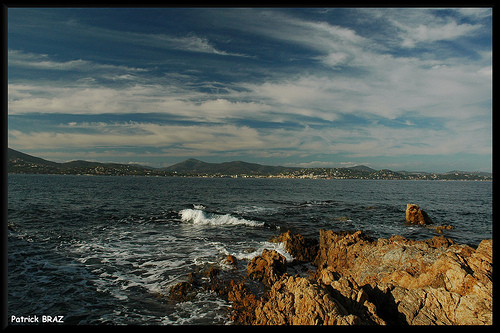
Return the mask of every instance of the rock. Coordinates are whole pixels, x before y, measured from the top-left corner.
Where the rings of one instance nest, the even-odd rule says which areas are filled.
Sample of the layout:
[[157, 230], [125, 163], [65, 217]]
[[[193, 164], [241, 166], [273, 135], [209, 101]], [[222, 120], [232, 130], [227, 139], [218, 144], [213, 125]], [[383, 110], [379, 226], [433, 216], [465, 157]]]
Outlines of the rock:
[[235, 269], [236, 267], [237, 260], [236, 257], [232, 255], [228, 255], [224, 260], [225, 263], [234, 267]]
[[[386, 300], [392, 299], [393, 305], [403, 317], [406, 324], [492, 324], [492, 240], [483, 240], [476, 250], [466, 245], [459, 245], [441, 236], [437, 236], [429, 240], [421, 241], [408, 240], [400, 236], [394, 236], [389, 239], [370, 240], [360, 232], [350, 233], [338, 233], [320, 230], [320, 243], [316, 263], [318, 269], [315, 275], [318, 281], [339, 291], [337, 279], [343, 278], [356, 283], [352, 288], [353, 292], [360, 286], [365, 289], [370, 297], [385, 293]], [[390, 292], [374, 292], [381, 285], [389, 286]], [[352, 295], [347, 295], [348, 298], [353, 299]], [[380, 316], [388, 322], [388, 318]]]
[[454, 228], [454, 227], [450, 225], [447, 225], [443, 226], [425, 226], [430, 229], [434, 229], [437, 233], [442, 234], [443, 232], [443, 230], [453, 230]]
[[[264, 250], [261, 255], [254, 258], [247, 265], [248, 276], [252, 279], [261, 281], [267, 286], [263, 291], [261, 283], [223, 280], [217, 270], [213, 269], [206, 273], [201, 286], [206, 289], [215, 291], [232, 303], [231, 319], [237, 324], [310, 325], [314, 324], [337, 325], [370, 324], [386, 325], [492, 325], [492, 288], [493, 290], [492, 240], [483, 240], [476, 249], [466, 245], [458, 244], [442, 236], [436, 236], [431, 239], [415, 241], [396, 235], [389, 238], [375, 240], [359, 231], [334, 232], [330, 230], [321, 230], [314, 263], [318, 268], [310, 277], [290, 276], [286, 273], [287, 267], [285, 257], [273, 250]], [[170, 295], [171, 299], [188, 300], [196, 291], [198, 279], [193, 274], [188, 282], [182, 282], [172, 288]], [[276, 238], [295, 245], [291, 247], [302, 253], [308, 253], [302, 248], [310, 248], [304, 239], [288, 232]], [[259, 299], [250, 288], [260, 294], [267, 290]]]
[[326, 290], [321, 285], [311, 282], [305, 278], [285, 276], [275, 283], [266, 295], [265, 300], [258, 303], [255, 309], [255, 320], [253, 323], [259, 325], [346, 325], [361, 324], [360, 318], [347, 312], [338, 301], [332, 298]]
[[400, 287], [396, 287], [391, 293], [396, 304], [398, 304], [398, 311], [404, 315], [407, 324], [414, 325], [483, 325], [492, 323], [492, 315], [491, 306], [487, 304], [488, 301], [477, 296], [468, 295], [462, 296], [457, 293], [448, 291], [443, 288], [434, 288], [430, 286], [420, 288], [408, 289]]
[[359, 287], [353, 279], [349, 277], [342, 277], [338, 278], [331, 270], [325, 269], [319, 272], [321, 273], [317, 276], [317, 280], [320, 284], [331, 287], [328, 290], [331, 296], [335, 298], [348, 312], [360, 317], [363, 323], [372, 324], [385, 325], [386, 323], [377, 313], [377, 307], [370, 300], [367, 292], [363, 288]]
[[220, 272], [219, 269], [213, 268], [215, 267], [210, 267], [210, 268], [206, 273], [205, 271], [205, 276], [211, 280], [215, 278]]
[[427, 213], [420, 209], [418, 205], [414, 204], [407, 204], [406, 213], [406, 221], [413, 224], [425, 225], [432, 224], [432, 221], [427, 214]]
[[301, 262], [309, 262], [314, 260], [317, 254], [318, 243], [316, 239], [305, 238], [299, 234], [294, 234], [290, 231], [281, 234], [277, 237], [274, 237], [269, 240], [272, 242], [283, 242], [285, 247], [286, 251], [291, 254], [294, 260]]
[[231, 279], [230, 285], [230, 289], [227, 294], [228, 300], [232, 303], [231, 308], [232, 309], [231, 316], [232, 321], [238, 324], [245, 324], [249, 325], [255, 323], [255, 308], [260, 302], [254, 294], [241, 282], [236, 282]]
[[360, 231], [353, 232], [347, 231], [336, 233], [330, 230], [325, 231], [321, 228], [318, 253], [314, 263], [320, 269], [329, 266], [335, 271], [342, 271], [350, 267], [359, 248], [360, 249], [365, 245], [371, 243], [371, 239]]
[[170, 296], [169, 294], [170, 299], [177, 301], [185, 301], [191, 299], [196, 293], [196, 292], [192, 284], [188, 282], [180, 282], [172, 287], [170, 290]]
[[261, 255], [255, 257], [248, 263], [247, 268], [247, 273], [250, 278], [254, 280], [258, 280], [262, 282], [267, 285], [271, 285], [278, 280], [280, 276], [286, 272], [286, 258], [274, 250], [270, 250], [264, 249]]

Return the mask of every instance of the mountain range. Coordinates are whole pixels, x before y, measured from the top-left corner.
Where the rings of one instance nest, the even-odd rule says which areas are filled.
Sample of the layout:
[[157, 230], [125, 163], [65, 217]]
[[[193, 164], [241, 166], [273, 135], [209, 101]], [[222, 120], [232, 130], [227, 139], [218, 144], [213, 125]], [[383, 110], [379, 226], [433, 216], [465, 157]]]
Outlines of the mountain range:
[[492, 180], [492, 173], [478, 172], [452, 171], [441, 174], [422, 172], [393, 171], [385, 169], [377, 170], [361, 165], [345, 168], [306, 168], [262, 165], [240, 161], [217, 163], [209, 163], [191, 158], [171, 166], [163, 168], [156, 168], [126, 164], [92, 162], [79, 160], [62, 163], [53, 162], [8, 148], [7, 155], [7, 173], [52, 174], [80, 174], [103, 175], [134, 175], [157, 176], [234, 176], [257, 177], [304, 178], [331, 178], [392, 179], [406, 179], [487, 180]]
[[273, 174], [290, 171], [299, 170], [300, 168], [277, 166], [270, 166], [240, 161], [236, 161], [219, 163], [208, 163], [195, 159], [191, 158], [182, 162], [162, 169], [166, 171], [180, 173], [214, 174], [216, 173], [230, 175], [247, 174], [247, 175]]

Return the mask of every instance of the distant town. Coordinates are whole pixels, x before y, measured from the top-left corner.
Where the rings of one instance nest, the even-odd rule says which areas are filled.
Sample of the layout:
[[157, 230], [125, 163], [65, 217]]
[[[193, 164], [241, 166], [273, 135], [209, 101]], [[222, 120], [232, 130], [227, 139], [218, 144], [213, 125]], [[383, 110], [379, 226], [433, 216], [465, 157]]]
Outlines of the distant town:
[[189, 159], [183, 162], [164, 168], [156, 168], [124, 164], [81, 161], [74, 161], [63, 163], [52, 162], [8, 148], [8, 155], [7, 172], [13, 174], [53, 174], [76, 175], [140, 176], [161, 177], [193, 177], [216, 178], [278, 178], [301, 179], [365, 179], [398, 180], [459, 180], [492, 181], [492, 173], [482, 172], [453, 171], [442, 173], [395, 171], [385, 169], [377, 170], [364, 166], [360, 166], [336, 168], [301, 168], [277, 166], [268, 166], [240, 161], [220, 163], [208, 163], [193, 159]]

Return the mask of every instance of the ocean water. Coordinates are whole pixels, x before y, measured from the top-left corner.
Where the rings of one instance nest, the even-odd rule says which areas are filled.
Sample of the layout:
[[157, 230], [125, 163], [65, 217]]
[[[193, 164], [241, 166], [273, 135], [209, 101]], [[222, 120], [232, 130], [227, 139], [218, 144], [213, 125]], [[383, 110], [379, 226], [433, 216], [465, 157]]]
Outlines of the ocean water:
[[492, 182], [438, 181], [334, 180], [174, 178], [33, 175], [8, 175], [8, 321], [13, 316], [63, 316], [64, 324], [132, 324], [136, 325], [231, 324], [227, 315], [230, 304], [211, 291], [199, 293], [194, 300], [174, 303], [168, 299], [169, 288], [184, 280], [190, 272], [214, 266], [225, 272], [231, 269], [222, 261], [229, 253], [238, 259], [239, 271], [243, 272], [247, 262], [265, 248], [276, 249], [292, 260], [281, 244], [269, 243], [269, 238], [289, 229], [309, 237], [318, 237], [320, 228], [336, 230], [361, 230], [374, 238], [387, 238], [396, 234], [412, 239], [423, 239], [435, 236], [435, 231], [423, 227], [406, 225], [405, 220], [406, 203], [418, 203], [438, 225], [451, 225], [456, 228], [443, 234], [457, 242], [477, 246], [482, 239], [492, 238]]

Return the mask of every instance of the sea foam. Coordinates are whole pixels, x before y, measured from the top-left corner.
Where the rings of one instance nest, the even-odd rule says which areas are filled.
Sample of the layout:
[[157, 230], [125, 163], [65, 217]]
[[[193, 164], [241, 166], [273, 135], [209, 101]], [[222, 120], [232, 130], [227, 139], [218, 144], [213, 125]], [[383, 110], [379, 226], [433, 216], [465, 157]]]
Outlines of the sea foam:
[[220, 215], [221, 214], [207, 213], [203, 210], [197, 209], [185, 209], [179, 212], [179, 214], [181, 216], [181, 220], [187, 222], [191, 222], [196, 225], [202, 225], [225, 226], [245, 225], [255, 227], [264, 225], [264, 222], [259, 222], [235, 217], [228, 214]]

